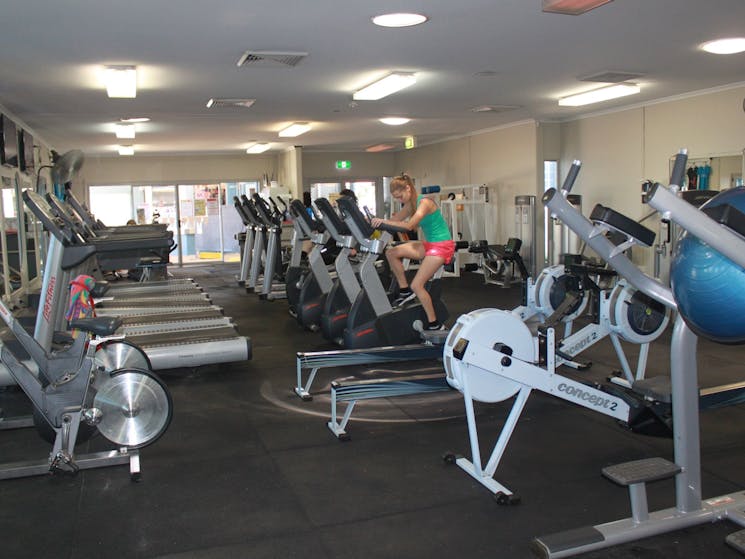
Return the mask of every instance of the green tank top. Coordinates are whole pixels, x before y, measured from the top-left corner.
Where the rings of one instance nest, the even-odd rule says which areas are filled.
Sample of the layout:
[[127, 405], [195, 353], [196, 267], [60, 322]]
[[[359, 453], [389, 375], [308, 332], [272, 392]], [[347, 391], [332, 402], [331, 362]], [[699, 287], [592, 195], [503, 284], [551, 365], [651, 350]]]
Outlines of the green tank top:
[[[435, 211], [427, 215], [420, 221], [419, 225], [423, 232], [426, 242], [438, 242], [452, 240], [450, 232], [446, 222], [438, 206]], [[424, 196], [420, 195], [417, 198], [417, 208], [423, 197]]]

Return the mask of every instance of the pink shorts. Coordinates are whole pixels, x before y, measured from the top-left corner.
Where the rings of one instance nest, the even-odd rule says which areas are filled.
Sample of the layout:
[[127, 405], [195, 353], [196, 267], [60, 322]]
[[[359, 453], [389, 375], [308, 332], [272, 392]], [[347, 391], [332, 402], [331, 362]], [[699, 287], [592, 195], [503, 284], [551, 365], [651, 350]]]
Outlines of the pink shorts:
[[445, 260], [445, 264], [449, 264], [452, 260], [455, 250], [455, 242], [451, 240], [446, 241], [434, 242], [428, 242], [424, 241], [423, 245], [425, 249], [425, 256], [434, 256], [442, 258]]

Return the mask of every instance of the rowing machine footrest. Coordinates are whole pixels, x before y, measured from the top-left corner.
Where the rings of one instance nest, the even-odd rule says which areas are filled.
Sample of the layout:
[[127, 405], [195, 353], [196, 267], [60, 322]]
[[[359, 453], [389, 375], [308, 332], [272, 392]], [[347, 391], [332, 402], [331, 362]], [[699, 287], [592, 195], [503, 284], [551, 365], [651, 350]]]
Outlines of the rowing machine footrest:
[[659, 457], [650, 458], [622, 463], [606, 467], [601, 470], [604, 476], [615, 483], [623, 486], [627, 486], [666, 479], [674, 476], [681, 472], [681, 467], [674, 463]]
[[743, 529], [728, 535], [725, 539], [726, 543], [738, 551], [742, 554], [745, 554], [745, 529]]
[[637, 393], [650, 399], [668, 404], [672, 403], [672, 388], [670, 378], [666, 376], [656, 376], [635, 381], [632, 385], [632, 390]]

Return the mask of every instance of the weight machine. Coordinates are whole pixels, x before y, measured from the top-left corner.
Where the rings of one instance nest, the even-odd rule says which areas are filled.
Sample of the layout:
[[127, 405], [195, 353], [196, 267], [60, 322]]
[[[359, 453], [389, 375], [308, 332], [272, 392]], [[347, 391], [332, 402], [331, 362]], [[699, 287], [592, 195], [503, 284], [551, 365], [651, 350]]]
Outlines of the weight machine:
[[[531, 390], [537, 389], [632, 424], [634, 415], [626, 397], [632, 394], [645, 394], [641, 404], [653, 412], [656, 400], [646, 380], [636, 381], [624, 398], [555, 374], [553, 329], [549, 328], [538, 337], [533, 336], [518, 317], [504, 311], [485, 309], [461, 317], [446, 342], [444, 360], [449, 382], [464, 393], [473, 461], [449, 455], [450, 459], [497, 495], [502, 503], [514, 502], [514, 494], [492, 478]], [[659, 458], [651, 458], [603, 468], [603, 474], [616, 483], [628, 487], [631, 504], [631, 518], [538, 538], [533, 543], [534, 550], [543, 558], [566, 557], [725, 518], [745, 528], [745, 495], [740, 491], [702, 501], [699, 437], [699, 394], [697, 384], [696, 337], [679, 314], [675, 321], [671, 347], [671, 406], [675, 462]], [[632, 285], [673, 311], [678, 307], [670, 289], [642, 273], [623, 252], [629, 246], [655, 234], [634, 221], [606, 208], [593, 211], [593, 223], [572, 208], [562, 193], [550, 188], [542, 198], [549, 210], [565, 223]], [[718, 222], [681, 200], [671, 191], [657, 184], [644, 196], [647, 203], [740, 266], [745, 267], [745, 216], [733, 208]], [[512, 409], [486, 466], [481, 463], [473, 406], [473, 400], [491, 402], [502, 401], [516, 395]], [[675, 507], [649, 513], [646, 495], [646, 482], [675, 477]], [[675, 191], [682, 180], [686, 158], [682, 152], [676, 159], [671, 189]], [[614, 246], [603, 233], [610, 229], [624, 231], [628, 240], [620, 246]], [[728, 544], [745, 553], [745, 529], [728, 536]], [[571, 185], [579, 169], [579, 162], [575, 162], [566, 185]]]

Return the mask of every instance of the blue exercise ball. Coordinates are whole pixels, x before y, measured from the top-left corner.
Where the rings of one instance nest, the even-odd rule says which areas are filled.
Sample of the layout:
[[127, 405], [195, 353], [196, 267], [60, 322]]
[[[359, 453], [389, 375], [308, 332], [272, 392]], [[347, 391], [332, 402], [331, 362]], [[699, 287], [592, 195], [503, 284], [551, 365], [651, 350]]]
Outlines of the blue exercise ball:
[[[672, 290], [680, 313], [691, 330], [700, 336], [722, 343], [735, 344], [745, 342], [745, 270], [688, 232], [684, 232], [679, 239], [671, 262], [670, 277]], [[745, 213], [745, 188], [739, 187], [720, 193], [707, 202], [702, 208], [728, 204]]]

